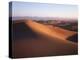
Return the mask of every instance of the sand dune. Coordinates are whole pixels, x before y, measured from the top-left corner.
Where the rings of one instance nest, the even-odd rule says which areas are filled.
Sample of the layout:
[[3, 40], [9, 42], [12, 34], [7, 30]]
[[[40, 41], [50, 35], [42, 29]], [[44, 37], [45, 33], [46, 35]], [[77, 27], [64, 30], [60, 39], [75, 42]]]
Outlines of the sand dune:
[[58, 38], [62, 40], [66, 40], [67, 37], [68, 39], [68, 37], [73, 35], [77, 33], [78, 32], [70, 31], [57, 27], [51, 27], [38, 23], [35, 22], [31, 20], [28, 20], [26, 23], [32, 30], [40, 34], [45, 35], [52, 36], [50, 37]]
[[78, 33], [74, 31], [68, 31], [70, 30], [63, 29], [59, 27], [54, 27], [56, 26], [52, 27], [54, 26], [50, 27], [49, 28], [55, 32], [60, 36], [65, 39], [69, 37], [69, 36], [73, 36], [74, 35]]
[[18, 22], [18, 27], [17, 27], [14, 29], [18, 31], [14, 31], [16, 32], [16, 35], [19, 31], [19, 39], [21, 34], [21, 36], [24, 36], [25, 34], [26, 38], [25, 39], [21, 39], [13, 41], [12, 45], [13, 47], [12, 52], [13, 54], [11, 55], [15, 58], [26, 57], [35, 57], [40, 56], [38, 57], [42, 56], [46, 56], [61, 55], [66, 55], [71, 54], [69, 55], [76, 54], [77, 54], [77, 48], [78, 50], [77, 43], [71, 42], [65, 39], [68, 37], [74, 34], [76, 34], [76, 32], [66, 30], [56, 27], [51, 27], [38, 23], [35, 22], [31, 20], [27, 20], [29, 21], [25, 21], [21, 26], [21, 22], [20, 25]]

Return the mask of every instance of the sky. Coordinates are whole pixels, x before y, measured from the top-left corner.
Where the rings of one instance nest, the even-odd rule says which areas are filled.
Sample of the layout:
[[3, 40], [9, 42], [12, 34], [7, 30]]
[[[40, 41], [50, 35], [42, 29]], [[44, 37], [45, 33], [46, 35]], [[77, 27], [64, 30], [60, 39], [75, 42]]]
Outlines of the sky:
[[18, 17], [16, 16], [21, 17], [26, 16], [30, 16], [35, 17], [33, 16], [40, 17], [56, 17], [69, 18], [78, 18], [78, 6], [76, 5], [71, 5], [57, 4], [53, 4], [47, 3], [49, 4], [45, 3], [39, 3], [25, 2], [12, 2], [12, 16], [14, 17]]

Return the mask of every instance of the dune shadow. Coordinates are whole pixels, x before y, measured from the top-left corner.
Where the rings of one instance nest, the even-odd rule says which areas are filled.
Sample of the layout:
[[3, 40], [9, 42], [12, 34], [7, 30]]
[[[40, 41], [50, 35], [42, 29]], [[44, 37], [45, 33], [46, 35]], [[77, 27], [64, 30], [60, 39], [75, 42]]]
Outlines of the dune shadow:
[[26, 22], [21, 22], [19, 23], [13, 23], [12, 26], [12, 34], [13, 40], [17, 40], [27, 38], [25, 39], [32, 38], [37, 38], [38, 37], [36, 33], [29, 28], [25, 23]]
[[67, 40], [72, 41], [78, 43], [78, 34], [74, 34], [76, 35], [73, 35], [67, 38]]

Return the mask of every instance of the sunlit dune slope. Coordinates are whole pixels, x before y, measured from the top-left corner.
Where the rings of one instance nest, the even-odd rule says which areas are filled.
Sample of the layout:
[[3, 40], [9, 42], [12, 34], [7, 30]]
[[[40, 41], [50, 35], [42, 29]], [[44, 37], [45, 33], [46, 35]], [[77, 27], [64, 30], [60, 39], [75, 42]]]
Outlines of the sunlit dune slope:
[[47, 35], [52, 37], [57, 38], [64, 40], [70, 36], [71, 36], [77, 33], [78, 32], [70, 31], [57, 27], [51, 27], [38, 23], [31, 20], [27, 20], [29, 21], [26, 21], [26, 24], [34, 31], [40, 33], [38, 34], [42, 34]]
[[58, 35], [64, 38], [65, 39], [69, 37], [69, 36], [73, 36], [74, 35], [78, 33], [74, 31], [68, 31], [70, 30], [63, 29], [59, 27], [54, 27], [56, 26], [52, 27], [54, 26], [50, 27], [48, 26], [50, 29], [58, 33]]

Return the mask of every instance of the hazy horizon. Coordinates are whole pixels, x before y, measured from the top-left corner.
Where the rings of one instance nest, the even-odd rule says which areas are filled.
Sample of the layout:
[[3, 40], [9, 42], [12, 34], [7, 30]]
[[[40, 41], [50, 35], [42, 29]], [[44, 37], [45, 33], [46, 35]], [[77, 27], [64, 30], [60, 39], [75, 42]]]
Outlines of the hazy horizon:
[[[47, 3], [49, 4], [45, 3], [39, 3], [25, 2], [12, 2], [12, 17], [17, 17], [17, 16], [21, 17], [25, 16], [36, 17], [34, 16], [39, 17], [54, 17], [67, 18], [77, 19], [78, 17], [78, 6], [76, 5], [68, 5], [64, 4], [66, 5], [62, 4], [51, 4]], [[11, 17], [11, 12], [10, 15]]]

